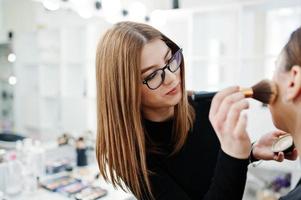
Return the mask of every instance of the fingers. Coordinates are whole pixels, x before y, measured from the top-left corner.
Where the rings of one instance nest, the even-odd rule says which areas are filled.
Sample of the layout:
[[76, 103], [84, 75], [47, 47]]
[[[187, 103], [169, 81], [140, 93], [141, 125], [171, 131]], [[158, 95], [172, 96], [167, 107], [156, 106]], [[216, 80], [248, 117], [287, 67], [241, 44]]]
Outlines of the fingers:
[[234, 134], [235, 133], [237, 138], [239, 138], [248, 137], [247, 133], [246, 135], [247, 119], [247, 115], [245, 114], [241, 114], [239, 117], [239, 119], [234, 130]]
[[279, 152], [279, 153], [274, 155], [273, 159], [276, 161], [281, 162], [285, 159], [290, 160], [296, 160], [298, 156], [297, 149], [294, 149], [293, 151], [287, 154], [282, 153], [284, 152]]
[[244, 99], [244, 97], [243, 93], [239, 92], [235, 92], [237, 93], [234, 93], [225, 98], [224, 99], [224, 100], [221, 104], [217, 112], [217, 117], [218, 115], [217, 121], [220, 122], [224, 122], [226, 119], [228, 115], [229, 109], [231, 108], [232, 110], [233, 103], [236, 106], [240, 100]]
[[239, 87], [230, 87], [216, 94], [212, 101], [209, 116], [210, 121], [220, 141], [222, 150], [226, 153], [236, 158], [245, 158], [249, 156], [251, 145], [250, 139], [246, 130], [247, 123], [247, 119], [246, 115], [241, 115], [241, 112], [245, 109], [247, 109], [249, 105], [242, 92], [239, 91]]
[[276, 161], [281, 162], [284, 160], [284, 153], [282, 152], [278, 152], [280, 153], [275, 154], [273, 159]]
[[[235, 88], [229, 88], [231, 89], [226, 89], [226, 92], [222, 91], [221, 93], [225, 94], [226, 93], [229, 95], [225, 97], [224, 96], [218, 96], [216, 97], [222, 99], [222, 101], [215, 101], [215, 103], [211, 109], [212, 112], [209, 115], [211, 122], [213, 122], [218, 131], [221, 131], [221, 126], [223, 126], [227, 120], [229, 114], [229, 110], [232, 110], [231, 115], [235, 118], [231, 121], [236, 124], [238, 120], [239, 115], [242, 109], [240, 108], [246, 106], [247, 102], [239, 102], [245, 98], [243, 93], [238, 91], [237, 92]], [[231, 127], [233, 128], [232, 131], [235, 127]], [[220, 93], [216, 94], [220, 95]], [[226, 125], [225, 127], [222, 128], [226, 128]], [[217, 104], [219, 103], [220, 105]]]
[[[235, 125], [240, 125], [240, 126], [236, 128], [241, 129], [243, 124], [240, 123], [246, 122], [244, 120], [245, 117], [246, 119], [246, 115], [242, 116], [241, 114], [242, 110], [248, 109], [249, 107], [249, 102], [245, 99], [243, 99], [239, 101], [232, 106], [231, 107], [227, 116], [227, 120], [226, 122], [227, 126], [227, 130], [232, 130], [237, 126]], [[239, 120], [240, 118], [240, 122]]]
[[210, 112], [209, 116], [214, 116], [217, 112], [218, 111], [220, 106], [224, 99], [225, 98], [229, 96], [231, 94], [235, 92], [237, 92], [239, 91], [239, 87], [237, 86], [233, 86], [235, 87], [230, 87], [223, 90], [215, 95], [212, 101], [211, 106]]
[[289, 134], [281, 130], [277, 130], [275, 131], [271, 134], [274, 134], [272, 135], [278, 138], [279, 137], [283, 135]]

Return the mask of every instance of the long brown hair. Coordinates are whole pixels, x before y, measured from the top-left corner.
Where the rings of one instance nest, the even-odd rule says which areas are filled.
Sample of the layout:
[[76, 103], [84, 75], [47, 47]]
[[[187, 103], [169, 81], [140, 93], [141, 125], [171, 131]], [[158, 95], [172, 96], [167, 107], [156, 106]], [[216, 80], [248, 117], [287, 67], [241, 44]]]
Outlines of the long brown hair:
[[285, 59], [285, 70], [289, 71], [295, 65], [301, 66], [301, 27], [300, 27], [294, 31], [290, 36], [290, 38], [288, 42], [284, 47]]
[[[135, 196], [140, 199], [145, 195], [149, 198], [153, 198], [151, 190], [151, 184], [149, 180], [149, 173], [146, 162], [146, 154], [149, 149], [146, 149], [146, 138], [142, 122], [141, 109], [141, 53], [143, 46], [147, 43], [156, 39], [160, 39], [166, 43], [173, 53], [179, 48], [177, 45], [164, 35], [154, 28], [145, 24], [130, 22], [122, 22], [115, 25], [105, 33], [97, 48], [96, 59], [97, 106], [97, 130], [96, 153], [100, 172], [104, 179], [111, 181], [114, 186], [119, 186], [123, 189], [130, 189]], [[184, 144], [189, 130], [192, 126], [194, 119], [194, 111], [188, 102], [185, 87], [184, 61], [181, 64], [181, 80], [183, 95], [181, 101], [175, 106], [175, 110], [173, 131], [174, 153], [178, 152]]]

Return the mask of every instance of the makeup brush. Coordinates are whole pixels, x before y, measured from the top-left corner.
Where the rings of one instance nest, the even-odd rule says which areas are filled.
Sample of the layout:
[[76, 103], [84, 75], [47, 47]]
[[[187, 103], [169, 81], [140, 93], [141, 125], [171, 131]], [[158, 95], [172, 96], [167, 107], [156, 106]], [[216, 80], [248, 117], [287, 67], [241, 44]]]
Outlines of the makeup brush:
[[[275, 100], [277, 96], [277, 89], [276, 84], [271, 81], [267, 80], [262, 80], [250, 88], [241, 88], [240, 91], [244, 94], [246, 98], [253, 98], [265, 104], [269, 104], [275, 101]], [[198, 92], [191, 95], [192, 100], [208, 99], [212, 99], [217, 92]]]

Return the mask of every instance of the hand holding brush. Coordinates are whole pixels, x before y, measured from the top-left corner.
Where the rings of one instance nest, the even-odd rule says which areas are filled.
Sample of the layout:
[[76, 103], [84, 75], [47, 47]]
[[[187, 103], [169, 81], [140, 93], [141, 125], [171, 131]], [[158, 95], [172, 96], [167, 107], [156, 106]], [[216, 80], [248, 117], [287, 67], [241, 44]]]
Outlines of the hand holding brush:
[[[265, 104], [269, 104], [273, 102], [274, 102], [277, 97], [277, 87], [275, 83], [271, 81], [267, 80], [262, 80], [253, 86], [249, 88], [241, 88], [240, 90], [244, 95], [247, 98], [252, 98], [257, 100]], [[215, 96], [217, 92], [202, 92], [198, 93], [195, 93], [191, 96], [193, 100], [204, 99], [211, 99]]]
[[209, 118], [212, 125], [220, 142], [223, 152], [235, 158], [242, 159], [246, 159], [249, 157], [251, 149], [251, 144], [249, 136], [246, 129], [247, 123], [247, 115], [241, 114], [243, 110], [249, 109], [249, 104], [244, 95], [239, 89], [238, 87], [230, 87], [221, 91], [215, 95], [212, 101], [209, 114]]

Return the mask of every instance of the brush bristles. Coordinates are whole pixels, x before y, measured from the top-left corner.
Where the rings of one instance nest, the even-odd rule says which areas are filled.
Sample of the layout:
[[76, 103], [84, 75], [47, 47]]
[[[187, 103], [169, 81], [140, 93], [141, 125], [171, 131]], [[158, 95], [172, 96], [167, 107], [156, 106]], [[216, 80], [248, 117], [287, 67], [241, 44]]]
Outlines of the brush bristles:
[[272, 82], [268, 80], [263, 80], [261, 81], [252, 87], [253, 91], [253, 98], [261, 102], [266, 104], [270, 104], [270, 103], [274, 102], [277, 96], [277, 89], [276, 85]]

